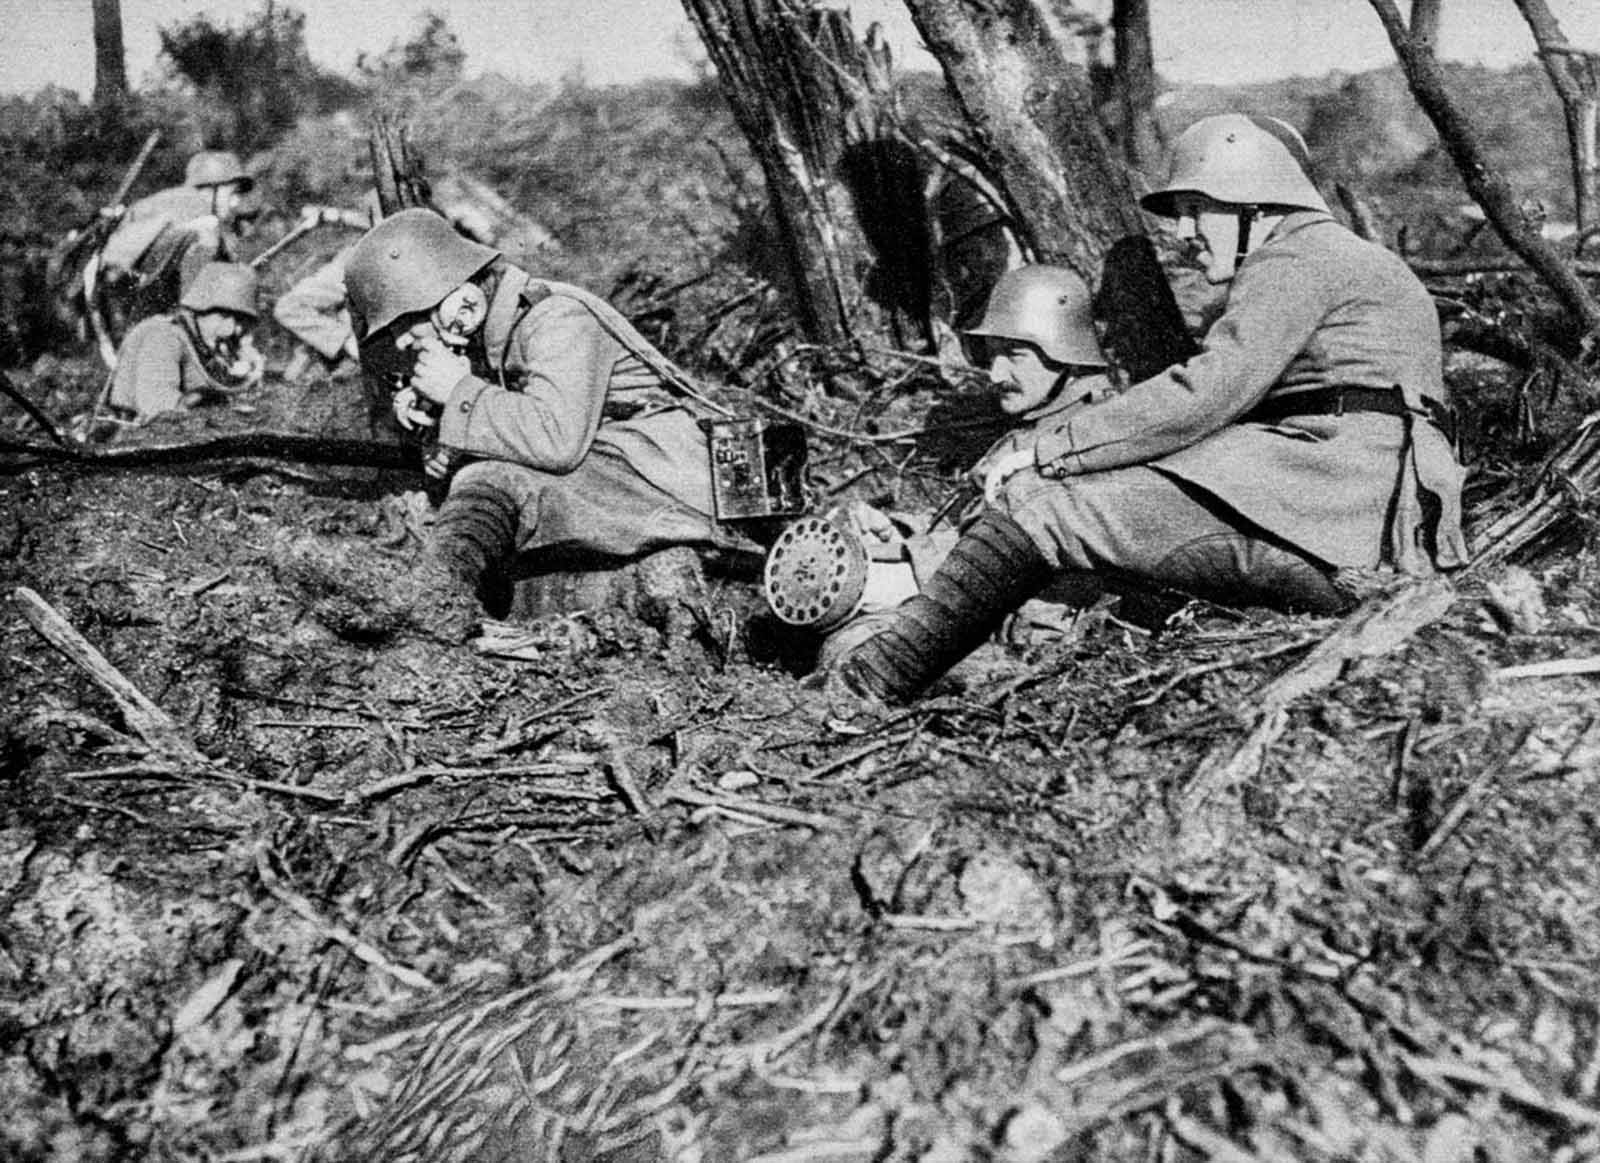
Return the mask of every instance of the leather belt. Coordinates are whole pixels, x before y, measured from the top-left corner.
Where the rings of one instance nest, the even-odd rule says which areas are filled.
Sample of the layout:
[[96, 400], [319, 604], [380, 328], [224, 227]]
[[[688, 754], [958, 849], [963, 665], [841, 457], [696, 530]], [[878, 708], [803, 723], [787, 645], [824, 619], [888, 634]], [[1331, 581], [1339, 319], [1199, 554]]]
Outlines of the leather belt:
[[[1361, 386], [1345, 386], [1296, 391], [1268, 397], [1241, 418], [1244, 422], [1273, 423], [1292, 416], [1329, 415], [1364, 412], [1403, 416], [1409, 413], [1399, 388], [1376, 388]], [[1424, 397], [1425, 418], [1439, 428], [1453, 444], [1455, 440], [1455, 418], [1453, 409]]]

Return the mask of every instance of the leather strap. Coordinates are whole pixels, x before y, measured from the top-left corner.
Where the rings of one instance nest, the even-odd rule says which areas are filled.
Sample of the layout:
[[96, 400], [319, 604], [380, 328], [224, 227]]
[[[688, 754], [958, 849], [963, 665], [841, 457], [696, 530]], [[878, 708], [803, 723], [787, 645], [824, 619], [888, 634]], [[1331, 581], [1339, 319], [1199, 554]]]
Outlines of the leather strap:
[[[1270, 396], [1241, 418], [1244, 422], [1273, 423], [1292, 416], [1333, 415], [1360, 412], [1371, 412], [1404, 417], [1409, 411], [1398, 388], [1376, 388], [1361, 386], [1345, 386], [1297, 391]], [[1454, 443], [1455, 417], [1451, 409], [1430, 399], [1425, 399], [1426, 417]]]

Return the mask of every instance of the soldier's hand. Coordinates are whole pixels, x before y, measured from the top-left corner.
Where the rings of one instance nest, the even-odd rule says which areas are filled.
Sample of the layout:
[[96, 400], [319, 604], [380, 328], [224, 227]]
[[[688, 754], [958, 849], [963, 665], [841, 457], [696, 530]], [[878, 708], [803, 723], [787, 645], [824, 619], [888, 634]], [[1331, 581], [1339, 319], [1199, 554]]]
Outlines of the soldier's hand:
[[448, 477], [454, 465], [454, 455], [453, 450], [440, 446], [431, 451], [423, 462], [423, 468], [425, 475], [436, 480], [442, 480]]
[[862, 501], [853, 501], [847, 507], [844, 515], [863, 539], [871, 539], [885, 543], [899, 539], [900, 533], [891, 518], [884, 512]]
[[265, 367], [265, 356], [256, 346], [249, 334], [241, 337], [229, 366], [229, 373], [235, 384], [241, 387], [253, 387], [259, 384], [264, 377]]
[[1034, 450], [1030, 447], [1008, 453], [1000, 457], [988, 471], [984, 480], [984, 498], [987, 505], [997, 507], [1006, 481], [1019, 472], [1036, 467]]
[[431, 428], [437, 423], [437, 411], [427, 407], [424, 400], [412, 388], [406, 387], [395, 393], [392, 400], [392, 408], [397, 421], [405, 431], [416, 431]]
[[418, 357], [410, 378], [410, 387], [424, 398], [436, 404], [445, 404], [457, 384], [471, 372], [470, 363], [466, 356], [456, 354], [439, 341], [431, 338], [418, 343]]

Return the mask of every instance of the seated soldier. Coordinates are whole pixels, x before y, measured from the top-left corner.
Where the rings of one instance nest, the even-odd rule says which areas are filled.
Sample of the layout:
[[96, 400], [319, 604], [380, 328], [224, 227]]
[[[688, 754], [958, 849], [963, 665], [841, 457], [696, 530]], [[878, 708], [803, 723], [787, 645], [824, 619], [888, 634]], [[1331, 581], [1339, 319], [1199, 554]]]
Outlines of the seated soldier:
[[125, 337], [108, 384], [106, 404], [113, 417], [143, 424], [159, 415], [223, 400], [261, 380], [262, 360], [249, 334], [258, 317], [256, 273], [246, 265], [215, 262], [203, 266], [184, 293], [176, 310], [142, 320]]
[[239, 230], [259, 209], [250, 196], [255, 183], [234, 152], [202, 151], [189, 158], [184, 186], [164, 189], [130, 204], [83, 277], [90, 302], [97, 302], [102, 288], [116, 301], [115, 310], [129, 322], [170, 309], [207, 262], [235, 260]]
[[1047, 425], [1034, 442], [990, 467], [986, 491], [992, 501], [917, 594], [896, 608], [878, 631], [839, 660], [836, 679], [855, 695], [894, 701], [912, 698], [991, 633], [1010, 611], [1062, 573], [1115, 575], [1146, 580], [1224, 602], [1337, 613], [1353, 601], [1345, 579], [1382, 570], [1418, 575], [1465, 564], [1466, 550], [1460, 527], [1461, 470], [1445, 431], [1449, 417], [1437, 313], [1430, 295], [1400, 258], [1337, 224], [1305, 171], [1305, 145], [1291, 127], [1274, 119], [1227, 114], [1198, 121], [1175, 144], [1170, 180], [1142, 200], [1147, 210], [1175, 221], [1179, 236], [1193, 246], [1211, 284], [1228, 286], [1227, 304], [1195, 357]]
[[[838, 654], [873, 630], [878, 616], [916, 592], [958, 541], [960, 526], [981, 513], [981, 491], [989, 470], [1003, 458], [1031, 448], [1039, 433], [1114, 391], [1093, 319], [1091, 291], [1085, 281], [1069, 268], [1038, 263], [1007, 271], [994, 283], [980, 323], [966, 332], [986, 367], [998, 408], [1017, 425], [994, 443], [970, 469], [962, 496], [977, 496], [955, 526], [935, 528], [942, 512], [923, 528], [915, 518], [887, 514], [860, 503], [822, 518], [802, 518], [781, 535], [768, 555], [764, 576], [764, 595], [780, 621], [829, 632], [822, 658]], [[1092, 597], [1098, 587], [1075, 578], [1065, 594], [1047, 593], [1046, 598], [1076, 604]], [[837, 564], [860, 581], [834, 586]], [[1031, 611], [1050, 625], [1060, 620], [1042, 606]]]
[[390, 381], [401, 427], [436, 436], [439, 450], [427, 463], [434, 476], [454, 472], [419, 570], [430, 588], [440, 636], [461, 640], [483, 616], [478, 597], [518, 554], [563, 555], [582, 553], [623, 560], [672, 545], [718, 545], [707, 440], [689, 409], [665, 385], [680, 383], [667, 361], [610, 305], [575, 286], [533, 278], [490, 247], [468, 240], [432, 211], [409, 209], [385, 219], [359, 240], [345, 268], [349, 305], [365, 371]]

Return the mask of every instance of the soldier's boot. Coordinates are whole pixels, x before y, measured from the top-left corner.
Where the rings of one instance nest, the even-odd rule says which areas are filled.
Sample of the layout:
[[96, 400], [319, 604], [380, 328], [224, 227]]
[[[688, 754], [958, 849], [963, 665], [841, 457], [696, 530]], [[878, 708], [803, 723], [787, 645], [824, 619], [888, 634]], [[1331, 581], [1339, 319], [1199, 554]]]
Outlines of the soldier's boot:
[[989, 510], [966, 529], [950, 553], [918, 593], [884, 616], [876, 632], [843, 655], [832, 673], [852, 693], [894, 704], [910, 700], [999, 629], [1007, 616], [1051, 580], [1054, 572], [1025, 531], [1010, 516]]
[[470, 638], [484, 618], [482, 595], [489, 576], [511, 558], [515, 550], [519, 511], [513, 499], [501, 489], [469, 486], [453, 488], [438, 510], [430, 542], [408, 579], [412, 587], [411, 614], [416, 626], [448, 642], [462, 642]]

